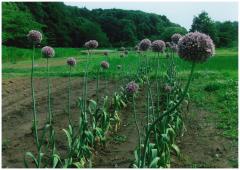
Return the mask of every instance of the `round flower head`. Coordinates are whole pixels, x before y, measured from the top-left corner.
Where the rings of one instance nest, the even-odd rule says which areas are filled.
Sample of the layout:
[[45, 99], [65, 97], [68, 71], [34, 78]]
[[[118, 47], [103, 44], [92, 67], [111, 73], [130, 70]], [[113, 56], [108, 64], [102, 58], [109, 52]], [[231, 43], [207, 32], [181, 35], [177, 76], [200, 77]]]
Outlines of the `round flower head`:
[[106, 61], [102, 61], [101, 63], [101, 67], [104, 69], [108, 69], [109, 67], [109, 63]]
[[103, 54], [106, 56], [108, 56], [108, 52], [106, 50]]
[[139, 88], [139, 85], [133, 81], [129, 82], [126, 86], [126, 92], [130, 94], [133, 94], [137, 92]]
[[180, 39], [181, 37], [182, 39], [182, 35], [177, 33], [176, 33], [172, 35], [171, 39], [173, 43], [178, 44], [178, 42]]
[[98, 46], [98, 42], [95, 40], [90, 40], [83, 45], [87, 48], [97, 48]]
[[148, 50], [151, 45], [151, 41], [148, 39], [143, 39], [139, 44], [139, 49], [142, 51], [144, 51]]
[[72, 57], [71, 57], [67, 59], [67, 64], [70, 66], [75, 66], [76, 64], [76, 59]]
[[49, 58], [54, 57], [55, 53], [54, 49], [53, 48], [49, 46], [44, 46], [46, 47], [43, 47], [41, 51], [42, 53], [44, 58]]
[[192, 32], [187, 34], [180, 39], [178, 43], [178, 55], [183, 59], [192, 62], [196, 62], [200, 63], [206, 61], [207, 59], [215, 54], [215, 48], [214, 44], [212, 40], [208, 35], [198, 32]]
[[41, 32], [40, 32], [36, 30], [33, 30], [29, 31], [29, 32], [27, 36], [29, 41], [33, 43], [33, 44], [37, 44], [41, 42], [42, 40], [42, 36]]
[[160, 40], [155, 40], [157, 41], [153, 41], [152, 44], [152, 50], [155, 52], [163, 52], [165, 50], [166, 46], [164, 41]]

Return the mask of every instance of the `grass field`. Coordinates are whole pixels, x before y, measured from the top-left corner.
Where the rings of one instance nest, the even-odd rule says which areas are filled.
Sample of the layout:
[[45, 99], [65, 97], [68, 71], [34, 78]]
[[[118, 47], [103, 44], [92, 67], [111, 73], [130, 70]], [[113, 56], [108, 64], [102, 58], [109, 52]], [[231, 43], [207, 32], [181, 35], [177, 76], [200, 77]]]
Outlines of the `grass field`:
[[[219, 131], [220, 135], [237, 142], [238, 134], [238, 102], [237, 104], [238, 95], [237, 91], [238, 85], [238, 53], [237, 48], [231, 48], [227, 49], [216, 49], [216, 55], [207, 62], [203, 64], [198, 64], [194, 75], [194, 79], [191, 85], [189, 93], [191, 100], [196, 106], [205, 110], [210, 113], [207, 121], [211, 122], [215, 122]], [[112, 48], [108, 58], [102, 54], [104, 49], [89, 57], [89, 75], [93, 78], [95, 77], [100, 65], [101, 61], [108, 60], [111, 66], [107, 72], [108, 73], [100, 71], [110, 79], [121, 79], [127, 76], [133, 76], [136, 72], [139, 60], [139, 55], [134, 51], [130, 51], [128, 55], [123, 58], [120, 57], [120, 52]], [[8, 79], [20, 77], [30, 77], [32, 51], [29, 49], [21, 49], [10, 47], [3, 47], [3, 54], [2, 75], [3, 79]], [[85, 49], [61, 48], [55, 48], [56, 53], [56, 57], [50, 59], [50, 76], [55, 77], [64, 77], [68, 76], [68, 68], [65, 60], [69, 57], [75, 57], [77, 60], [77, 64], [72, 71], [72, 75], [76, 77], [84, 75], [85, 64], [87, 60], [87, 55], [82, 51]], [[190, 64], [180, 59], [176, 55], [175, 61], [179, 79], [184, 83], [190, 70]], [[41, 58], [40, 48], [36, 50], [35, 73], [35, 77], [45, 77], [46, 73], [46, 59]], [[159, 77], [166, 69], [165, 65], [167, 61], [163, 55], [161, 56], [161, 68], [159, 72]], [[157, 63], [154, 60], [156, 54], [149, 52], [148, 56], [151, 56], [152, 65]], [[117, 68], [118, 65], [123, 65], [122, 69]], [[153, 69], [152, 76], [154, 76], [156, 70]], [[213, 112], [218, 117], [212, 116]], [[236, 165], [236, 160], [231, 160], [235, 163]], [[145, 56], [141, 56], [142, 59]]]
[[[191, 90], [193, 93], [192, 99], [199, 105], [211, 111], [214, 111], [219, 113], [220, 120], [218, 124], [219, 128], [224, 129], [223, 135], [237, 139], [237, 83], [238, 77], [237, 73], [238, 69], [238, 63], [237, 48], [230, 48], [228, 49], [217, 49], [215, 57], [212, 58], [207, 62], [203, 64], [199, 64], [196, 69], [195, 76]], [[9, 78], [21, 76], [30, 76], [31, 59], [32, 51], [29, 49], [21, 49], [10, 47], [3, 47], [3, 78]], [[56, 56], [50, 60], [50, 75], [54, 77], [64, 77], [68, 75], [68, 68], [66, 64], [66, 59], [69, 57], [76, 57], [78, 63], [73, 70], [73, 76], [79, 76], [84, 74], [85, 64], [88, 56], [80, 51], [84, 49], [62, 48], [56, 48]], [[124, 65], [128, 67], [122, 68], [129, 74], [136, 72], [138, 61], [138, 54], [133, 51], [129, 52], [128, 56], [120, 59], [120, 52], [114, 49], [113, 52], [109, 54], [110, 68], [107, 74], [112, 78], [117, 78], [111, 76], [127, 76], [121, 74], [121, 71], [117, 69], [117, 65]], [[36, 49], [35, 76], [40, 77], [44, 77], [46, 72], [45, 63], [46, 65], [46, 59], [41, 58], [41, 54], [39, 49]], [[98, 70], [100, 62], [103, 60], [108, 60], [101, 52], [98, 54], [93, 54], [89, 60], [90, 62], [89, 71], [90, 69], [90, 75], [94, 76]], [[177, 70], [180, 71], [180, 77], [184, 78], [188, 72], [190, 63], [183, 61], [176, 57]], [[9, 59], [11, 55], [18, 59], [13, 62]], [[162, 67], [166, 62], [164, 56], [160, 56], [164, 59], [161, 60]], [[150, 55], [154, 58], [155, 54], [150, 51]], [[160, 70], [164, 72], [164, 67]], [[8, 54], [12, 51], [12, 55]]]

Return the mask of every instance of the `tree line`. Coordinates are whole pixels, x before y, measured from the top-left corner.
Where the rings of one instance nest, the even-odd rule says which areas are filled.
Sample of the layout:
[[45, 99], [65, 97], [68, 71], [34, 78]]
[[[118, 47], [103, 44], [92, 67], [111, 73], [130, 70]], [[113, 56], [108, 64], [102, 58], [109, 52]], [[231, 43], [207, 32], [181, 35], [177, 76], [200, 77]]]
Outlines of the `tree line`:
[[[161, 39], [165, 41], [170, 41], [171, 35], [175, 33], [186, 34], [188, 31], [183, 27], [170, 21], [166, 16], [134, 10], [110, 9], [99, 9], [89, 10], [86, 8], [81, 8], [68, 6], [60, 2], [3, 2], [2, 5], [2, 36], [3, 44], [9, 46], [24, 47], [28, 47], [26, 40], [26, 36], [29, 30], [34, 29], [42, 31], [45, 37], [43, 44], [47, 44], [56, 47], [82, 47], [85, 42], [91, 39], [96, 39], [102, 47], [106, 47], [135, 46], [142, 38], [148, 38], [152, 40]], [[212, 38], [217, 46], [231, 46], [236, 45], [237, 41], [238, 28], [238, 23], [229, 21], [225, 22], [214, 22], [205, 11], [194, 18], [191, 31], [197, 30], [209, 34]]]

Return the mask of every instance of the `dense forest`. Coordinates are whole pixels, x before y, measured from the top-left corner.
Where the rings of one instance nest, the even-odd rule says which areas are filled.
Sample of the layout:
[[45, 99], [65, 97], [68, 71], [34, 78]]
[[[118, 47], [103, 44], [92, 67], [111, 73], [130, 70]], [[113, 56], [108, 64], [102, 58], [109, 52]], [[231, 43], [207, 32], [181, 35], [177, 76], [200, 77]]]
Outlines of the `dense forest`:
[[[150, 13], [146, 13], [141, 11], [114, 9], [98, 9], [90, 10], [83, 8], [68, 6], [60, 2], [2, 2], [2, 36], [3, 44], [8, 46], [27, 47], [26, 36], [29, 30], [34, 29], [41, 30], [44, 35], [44, 40], [43, 44], [47, 44], [56, 47], [82, 47], [86, 40], [95, 39], [99, 42], [101, 47], [112, 46], [112, 47], [127, 46], [134, 46], [140, 40], [147, 37], [152, 40], [161, 39], [167, 41], [169, 41], [172, 34], [177, 33], [184, 34], [188, 32], [185, 28], [177, 24], [171, 22], [166, 16]], [[194, 17], [192, 27], [190, 31], [195, 31], [195, 30], [207, 33], [212, 37], [217, 46], [232, 46], [237, 44], [238, 27], [238, 23], [229, 21], [223, 22], [216, 22], [211, 19], [205, 11], [197, 16]]]

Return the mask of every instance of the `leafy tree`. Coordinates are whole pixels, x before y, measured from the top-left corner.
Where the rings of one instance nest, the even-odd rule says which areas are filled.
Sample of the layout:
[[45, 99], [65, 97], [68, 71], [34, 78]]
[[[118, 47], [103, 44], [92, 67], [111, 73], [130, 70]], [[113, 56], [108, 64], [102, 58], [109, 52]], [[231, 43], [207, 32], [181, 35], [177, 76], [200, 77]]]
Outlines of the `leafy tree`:
[[214, 21], [209, 17], [207, 12], [203, 12], [201, 13], [197, 16], [194, 17], [192, 26], [191, 27], [190, 31], [198, 31], [209, 35], [217, 45], [218, 42], [217, 31]]
[[219, 41], [217, 45], [218, 46], [223, 47], [236, 46], [238, 41], [238, 24], [237, 22], [233, 22], [228, 21], [224, 22], [216, 22], [217, 33]]
[[167, 28], [163, 31], [163, 32], [161, 36], [161, 40], [162, 39], [165, 41], [171, 41], [171, 36], [176, 33], [178, 33], [182, 35], [184, 35], [188, 32], [187, 31], [185, 28], [181, 27], [169, 27]]
[[45, 26], [42, 24], [40, 24], [34, 20], [33, 16], [29, 13], [19, 10], [18, 6], [14, 3], [7, 2], [3, 2], [2, 5], [2, 10], [3, 8], [2, 15], [2, 21], [3, 25], [2, 26], [2, 30], [3, 34], [2, 35], [3, 44], [14, 46], [26, 46], [27, 37], [26, 36], [30, 30], [34, 29], [41, 30]]
[[[35, 29], [43, 31], [44, 40], [43, 45], [48, 44], [46, 45], [61, 47], [82, 47], [87, 40], [94, 39], [98, 40], [101, 47], [108, 46], [133, 46], [144, 38], [148, 38], [152, 40], [161, 39], [169, 42], [172, 34], [179, 33], [183, 35], [187, 33], [187, 30], [179, 25], [170, 22], [166, 16], [143, 12], [138, 10], [106, 9], [99, 9], [89, 10], [86, 8], [82, 8], [67, 6], [61, 2], [3, 2], [3, 11], [2, 15], [3, 31], [2, 37], [4, 45], [9, 45], [23, 47], [27, 46], [26, 41], [26, 35], [30, 29]], [[194, 18], [191, 31], [200, 31], [210, 35], [217, 46], [227, 46], [236, 45], [237, 41], [238, 22], [213, 22], [206, 12], [203, 12]]]

